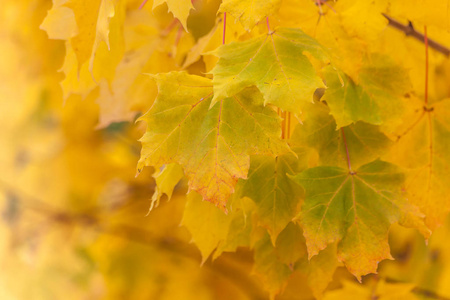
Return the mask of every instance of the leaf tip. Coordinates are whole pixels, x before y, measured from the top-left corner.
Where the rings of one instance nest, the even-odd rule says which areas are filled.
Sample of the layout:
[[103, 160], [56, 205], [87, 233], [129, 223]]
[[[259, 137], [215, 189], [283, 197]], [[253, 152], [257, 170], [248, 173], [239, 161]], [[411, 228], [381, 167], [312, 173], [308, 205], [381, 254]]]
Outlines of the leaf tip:
[[141, 166], [140, 168], [139, 166], [138, 169], [136, 171], [135, 178], [137, 178], [141, 172], [142, 170]]
[[220, 101], [222, 99], [217, 99], [219, 98], [215, 95], [214, 95], [211, 101], [209, 108], [210, 109], [214, 107], [216, 103]]

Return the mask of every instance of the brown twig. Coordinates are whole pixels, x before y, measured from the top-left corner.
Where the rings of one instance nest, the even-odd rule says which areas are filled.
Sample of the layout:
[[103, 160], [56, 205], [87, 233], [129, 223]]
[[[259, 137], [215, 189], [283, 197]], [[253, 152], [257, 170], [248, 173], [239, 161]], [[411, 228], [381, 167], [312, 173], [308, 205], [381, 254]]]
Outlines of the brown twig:
[[[386, 14], [384, 12], [382, 15], [389, 21], [388, 25], [393, 27], [399, 30], [405, 32], [406, 36], [410, 36], [424, 43], [424, 35], [415, 30], [412, 23], [405, 25]], [[439, 43], [433, 40], [428, 38], [428, 46], [445, 55], [448, 57], [450, 56], [450, 49]], [[324, 4], [328, 2], [328, 0], [316, 0], [316, 3], [321, 9], [320, 4]]]
[[[420, 33], [414, 29], [414, 28], [411, 22], [407, 25], [405, 25], [401, 23], [389, 16], [385, 14], [382, 15], [389, 21], [388, 25], [393, 27], [399, 30], [404, 32], [406, 36], [410, 36], [420, 41], [420, 42], [424, 42], [425, 39], [424, 34]], [[428, 39], [428, 46], [445, 55], [448, 57], [450, 56], [450, 49], [439, 43], [429, 38]]]

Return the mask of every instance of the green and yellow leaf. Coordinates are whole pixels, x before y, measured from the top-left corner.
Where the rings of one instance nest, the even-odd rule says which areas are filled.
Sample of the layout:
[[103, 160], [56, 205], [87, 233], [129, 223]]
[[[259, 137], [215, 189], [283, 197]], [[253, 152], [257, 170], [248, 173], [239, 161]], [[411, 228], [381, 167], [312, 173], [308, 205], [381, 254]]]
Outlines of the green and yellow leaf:
[[325, 71], [324, 76], [328, 87], [323, 97], [330, 108], [330, 112], [336, 120], [338, 128], [360, 121], [376, 125], [388, 123], [397, 122], [401, 115], [403, 104], [402, 98], [405, 93], [409, 91], [410, 85], [405, 70], [393, 64], [385, 57], [374, 55], [370, 60], [370, 64], [363, 65], [359, 71], [357, 82], [345, 74], [337, 72], [329, 66]]
[[279, 234], [296, 215], [298, 205], [303, 196], [303, 192], [301, 188], [289, 179], [287, 175], [294, 175], [306, 168], [306, 163], [302, 160], [306, 157], [305, 153], [300, 153], [297, 158], [293, 153], [275, 157], [253, 156], [251, 160], [250, 168], [247, 180], [243, 181], [239, 186], [242, 195], [248, 197], [254, 201], [256, 205], [256, 213], [258, 216], [258, 224], [267, 229], [274, 244]]
[[219, 12], [224, 12], [228, 13], [240, 21], [246, 30], [250, 30], [260, 21], [264, 18], [270, 16], [275, 13], [278, 9], [282, 1], [280, 0], [224, 0], [219, 8]]
[[316, 103], [307, 108], [307, 117], [304, 122], [296, 127], [290, 142], [292, 146], [307, 146], [313, 148], [319, 154], [319, 165], [331, 165], [345, 168], [348, 164], [346, 155], [346, 151], [348, 150], [352, 165], [355, 168], [381, 157], [388, 152], [393, 143], [386, 135], [381, 132], [377, 126], [372, 125], [362, 122], [358, 122], [352, 125], [342, 128], [347, 142], [347, 149], [345, 144], [342, 132], [336, 129], [336, 121], [329, 113], [329, 108], [325, 105], [321, 103]]
[[324, 166], [308, 169], [292, 178], [304, 187], [306, 194], [306, 199], [299, 215], [299, 221], [303, 228], [310, 258], [317, 254], [331, 243], [338, 241], [338, 257], [359, 280], [362, 275], [376, 272], [378, 263], [384, 259], [391, 258], [387, 237], [390, 225], [403, 219], [420, 218], [421, 216], [418, 210], [407, 202], [402, 194], [401, 189], [404, 182], [404, 175], [397, 166], [377, 160], [359, 168], [354, 172], [341, 168]]
[[264, 107], [261, 95], [254, 89], [248, 89], [237, 95], [221, 100], [210, 108], [210, 104], [213, 97], [213, 87], [210, 79], [179, 72], [155, 75], [158, 86], [159, 94], [152, 108], [142, 119], [148, 123], [147, 131], [141, 139], [143, 147], [138, 167], [140, 170], [146, 165], [158, 166], [164, 164], [175, 162], [180, 164], [189, 180], [190, 189], [197, 191], [207, 200], [225, 210], [228, 198], [234, 191], [234, 187], [238, 179], [247, 177], [250, 162], [249, 154], [262, 154], [273, 155], [289, 151], [286, 143], [280, 139], [281, 133], [278, 115], [269, 107]]
[[311, 103], [314, 91], [324, 85], [315, 70], [309, 59], [304, 53], [306, 52], [319, 61], [327, 61], [327, 51], [315, 40], [304, 33], [299, 29], [280, 28], [273, 32], [242, 42], [235, 42], [221, 46], [213, 53], [220, 58], [212, 72], [213, 76], [214, 92], [213, 104], [223, 98], [232, 96], [249, 86], [256, 85], [264, 96], [264, 104], [273, 104], [284, 110], [299, 114], [307, 103]]

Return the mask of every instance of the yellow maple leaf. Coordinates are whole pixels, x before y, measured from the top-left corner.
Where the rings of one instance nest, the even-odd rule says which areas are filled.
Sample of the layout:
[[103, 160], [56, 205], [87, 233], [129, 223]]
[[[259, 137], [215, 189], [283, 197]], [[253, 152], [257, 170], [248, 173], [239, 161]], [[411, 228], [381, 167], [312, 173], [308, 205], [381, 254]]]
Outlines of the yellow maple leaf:
[[224, 0], [221, 5], [219, 9], [220, 12], [226, 12], [232, 15], [241, 22], [245, 29], [249, 30], [253, 28], [260, 20], [271, 15], [277, 11], [281, 3], [281, 0]]
[[174, 17], [178, 19], [186, 30], [187, 30], [187, 20], [191, 9], [194, 9], [194, 5], [193, 7], [191, 0], [154, 0], [153, 5], [153, 9], [165, 3], [166, 3], [169, 11], [173, 13]]

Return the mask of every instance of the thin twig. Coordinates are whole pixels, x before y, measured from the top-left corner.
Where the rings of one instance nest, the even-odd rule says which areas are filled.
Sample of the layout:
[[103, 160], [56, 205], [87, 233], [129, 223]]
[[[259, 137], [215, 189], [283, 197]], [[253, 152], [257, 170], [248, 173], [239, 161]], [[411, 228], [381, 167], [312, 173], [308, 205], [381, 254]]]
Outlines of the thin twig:
[[225, 44], [226, 30], [226, 12], [224, 12], [223, 25], [223, 35], [222, 44]]
[[[425, 38], [424, 34], [420, 33], [414, 29], [411, 22], [407, 25], [405, 25], [385, 14], [382, 15], [389, 21], [388, 25], [393, 27], [399, 30], [405, 32], [406, 36], [410, 36], [424, 43], [425, 39]], [[428, 38], [428, 46], [445, 55], [448, 57], [450, 56], [450, 49], [439, 43], [433, 40]]]
[[425, 102], [425, 106], [429, 105], [428, 104], [428, 81], [429, 75], [428, 77], [429, 71], [429, 59], [428, 50], [429, 42], [427, 34], [427, 26], [424, 26], [424, 34], [425, 52]]
[[149, 0], [144, 0], [139, 7], [139, 10], [143, 8], [147, 2]]

